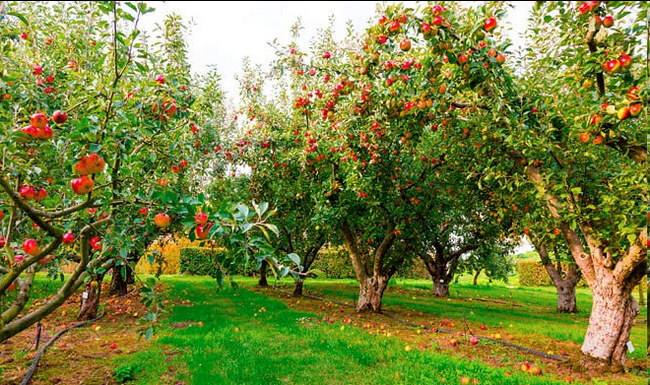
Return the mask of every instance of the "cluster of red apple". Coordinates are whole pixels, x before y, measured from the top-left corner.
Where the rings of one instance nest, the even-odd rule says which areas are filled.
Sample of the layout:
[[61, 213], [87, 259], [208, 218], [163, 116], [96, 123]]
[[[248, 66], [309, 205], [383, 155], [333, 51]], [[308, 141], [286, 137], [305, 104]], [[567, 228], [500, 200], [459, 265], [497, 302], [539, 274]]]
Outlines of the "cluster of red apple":
[[466, 376], [462, 376], [459, 380], [460, 384], [466, 385], [471, 383], [472, 384], [474, 385], [479, 384], [479, 380], [477, 378], [473, 378], [470, 382], [470, 378]]
[[19, 190], [19, 195], [22, 199], [26, 201], [33, 200], [39, 202], [47, 197], [47, 191], [43, 187], [37, 188], [27, 185], [22, 185]]
[[588, 1], [580, 4], [578, 8], [578, 11], [583, 15], [587, 13], [592, 11], [598, 7], [599, 3], [599, 1]]
[[[21, 132], [32, 139], [45, 140], [51, 139], [53, 135], [52, 129], [47, 125], [48, 121], [48, 117], [41, 112], [37, 112], [30, 117], [30, 125], [26, 126], [21, 129]], [[51, 119], [58, 124], [64, 123], [67, 119], [67, 115], [63, 112], [56, 110]]]
[[94, 153], [81, 158], [81, 159], [74, 167], [74, 171], [81, 177], [73, 179], [71, 183], [74, 193], [78, 195], [83, 195], [92, 191], [94, 187], [94, 181], [89, 175], [101, 172], [105, 169], [105, 160]]
[[195, 232], [196, 237], [201, 240], [206, 239], [213, 224], [208, 221], [208, 215], [202, 212], [200, 212], [195, 215], [195, 222], [197, 225]]
[[528, 362], [527, 361], [523, 363], [522, 363], [520, 367], [521, 370], [526, 373], [533, 375], [540, 375], [542, 374], [541, 370], [538, 366], [532, 365]]

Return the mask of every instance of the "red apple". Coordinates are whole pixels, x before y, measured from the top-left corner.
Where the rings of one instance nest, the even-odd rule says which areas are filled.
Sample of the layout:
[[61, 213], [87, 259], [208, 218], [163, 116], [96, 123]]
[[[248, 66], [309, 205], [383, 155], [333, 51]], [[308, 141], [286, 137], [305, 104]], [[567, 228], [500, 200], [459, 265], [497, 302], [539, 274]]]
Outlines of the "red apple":
[[533, 106], [531, 109], [532, 114], [533, 113], [537, 113], [539, 111], [537, 107]]
[[477, 345], [479, 343], [479, 339], [476, 337], [471, 337], [470, 340], [470, 344], [473, 345]]
[[24, 134], [28, 136], [32, 139], [36, 139], [39, 135], [39, 132], [37, 128], [31, 125], [22, 127], [21, 132]]
[[408, 40], [405, 39], [400, 42], [400, 49], [403, 51], [409, 51], [411, 48], [411, 42]]
[[154, 220], [155, 223], [158, 227], [163, 228], [169, 227], [171, 223], [171, 219], [169, 215], [165, 213], [160, 213], [155, 215]]
[[598, 145], [603, 143], [604, 141], [604, 137], [601, 135], [597, 135], [595, 139], [592, 142], [593, 144]]
[[496, 57], [496, 62], [500, 64], [501, 64], [505, 63], [506, 59], [504, 55], [502, 54], [498, 54]]
[[460, 384], [461, 384], [465, 385], [470, 384], [470, 378], [466, 376], [464, 376], [459, 379]]
[[23, 198], [25, 200], [31, 200], [35, 198], [36, 196], [36, 192], [33, 186], [23, 185], [19, 190], [19, 196]]
[[329, 52], [324, 52], [323, 54], [323, 58], [328, 59], [331, 57], [331, 53]]
[[495, 17], [491, 17], [487, 19], [486, 19], [484, 23], [484, 27], [485, 31], [489, 31], [488, 32], [494, 29], [497, 25], [497, 20]]
[[462, 65], [468, 62], [468, 58], [467, 55], [463, 54], [459, 56], [458, 57], [458, 63]]
[[400, 23], [398, 21], [394, 21], [396, 22], [392, 22], [389, 26], [389, 30], [392, 32], [396, 32], [399, 31], [400, 27]]
[[36, 194], [34, 198], [38, 203], [47, 197], [47, 191], [43, 188], [41, 188], [36, 191]]
[[619, 59], [613, 59], [605, 63], [605, 67], [606, 71], [610, 73], [614, 73], [619, 71], [621, 66]]
[[590, 138], [590, 133], [586, 132], [584, 132], [580, 134], [579, 139], [582, 143], [586, 143], [589, 142]]
[[631, 66], [632, 62], [632, 58], [631, 56], [626, 54], [627, 55], [622, 55], [619, 59], [619, 61], [621, 68], [626, 69]]
[[95, 153], [86, 156], [81, 158], [81, 159], [74, 167], [74, 169], [77, 174], [82, 176], [91, 174], [98, 173], [104, 170], [105, 166], [104, 160]]
[[487, 326], [485, 325], [481, 325], [480, 328], [482, 330], [486, 330], [487, 328]]
[[173, 118], [176, 114], [177, 112], [177, 108], [174, 100], [166, 100], [162, 105], [162, 110], [165, 115], [169, 118]]
[[639, 90], [640, 90], [638, 86], [634, 86], [629, 89], [627, 93], [627, 98], [631, 101], [636, 101], [640, 100], [640, 97], [638, 95]]
[[96, 236], [90, 239], [90, 245], [92, 248], [92, 249], [96, 251], [101, 250], [102, 246], [100, 242], [101, 242], [101, 238]]
[[25, 256], [19, 254], [14, 256], [14, 262], [17, 264], [21, 263], [25, 258]]
[[599, 124], [602, 120], [602, 116], [597, 114], [592, 115], [591, 124], [595, 125]]
[[197, 225], [204, 225], [208, 222], [208, 218], [207, 214], [203, 213], [204, 212], [200, 212], [195, 215], [195, 221]]
[[451, 339], [449, 342], [450, 345], [452, 346], [456, 346], [458, 345], [458, 341], [455, 339]]
[[642, 104], [640, 103], [636, 103], [630, 105], [629, 109], [631, 116], [638, 116], [640, 113], [642, 109]]
[[22, 250], [26, 253], [30, 255], [36, 255], [40, 252], [38, 244], [36, 240], [30, 238], [30, 239], [25, 240], [22, 245]]
[[442, 24], [444, 20], [443, 19], [442, 17], [438, 16], [432, 19], [432, 25], [434, 25], [438, 26]]
[[495, 57], [497, 55], [497, 51], [493, 48], [489, 49], [488, 53], [488, 57]]
[[37, 133], [36, 138], [40, 140], [48, 140], [52, 138], [53, 134], [53, 132], [50, 127], [46, 125], [46, 126], [40, 129], [37, 129]]
[[607, 16], [605, 16], [602, 21], [602, 25], [607, 28], [608, 28], [612, 27], [614, 23], [614, 19], [613, 16], [609, 15]]
[[200, 240], [206, 239], [212, 226], [212, 223], [209, 223], [204, 225], [202, 224], [198, 225], [196, 228], [195, 232], [197, 239], [202, 239]]
[[155, 77], [155, 81], [159, 83], [159, 84], [163, 84], [165, 83], [165, 79], [163, 75], [158, 75]]
[[66, 233], [63, 235], [62, 242], [63, 244], [68, 245], [72, 244], [75, 240], [75, 236], [71, 233]]
[[56, 123], [58, 124], [62, 124], [66, 122], [67, 118], [67, 114], [66, 113], [59, 110], [56, 110], [53, 114], [52, 116], [52, 120]]
[[42, 75], [43, 71], [42, 67], [38, 64], [34, 66], [32, 71], [33, 75], [37, 76]]
[[0, 248], [4, 247], [6, 244], [6, 238], [2, 237], [0, 237]]
[[94, 180], [87, 176], [82, 176], [72, 180], [71, 185], [73, 190], [75, 194], [80, 195], [84, 195], [92, 191], [94, 187]]
[[531, 365], [527, 362], [525, 362], [521, 364], [520, 369], [524, 372], [528, 372], [528, 371], [531, 367]]
[[48, 120], [47, 116], [40, 112], [37, 112], [31, 116], [30, 121], [31, 125], [37, 128], [37, 129], [41, 129], [45, 127], [47, 124]]
[[148, 214], [148, 209], [146, 208], [141, 208], [139, 211], [140, 215], [143, 215], [144, 216]]

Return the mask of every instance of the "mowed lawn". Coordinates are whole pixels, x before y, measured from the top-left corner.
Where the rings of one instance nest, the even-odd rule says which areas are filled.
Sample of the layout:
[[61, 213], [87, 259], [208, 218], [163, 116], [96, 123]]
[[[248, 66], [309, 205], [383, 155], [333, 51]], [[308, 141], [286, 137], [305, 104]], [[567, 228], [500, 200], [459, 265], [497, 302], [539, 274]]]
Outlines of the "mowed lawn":
[[[474, 360], [445, 353], [438, 349], [406, 349], [405, 340], [379, 333], [369, 334], [363, 327], [354, 327], [339, 321], [332, 323], [316, 321], [325, 314], [302, 310], [299, 300], [278, 297], [266, 292], [251, 290], [256, 282], [249, 278], [237, 279], [243, 288], [237, 291], [230, 289], [218, 291], [213, 279], [200, 277], [163, 277], [165, 295], [170, 302], [169, 310], [149, 347], [137, 353], [114, 358], [112, 366], [135, 373], [136, 384], [158, 384], [161, 378], [172, 379], [187, 384], [457, 384], [464, 375], [480, 384], [552, 384], [567, 383], [550, 374], [535, 378], [518, 370], [521, 355], [516, 350], [496, 368]], [[437, 320], [446, 318], [461, 322], [464, 316], [471, 325], [486, 324], [490, 330], [502, 330], [521, 344], [542, 339], [570, 340], [579, 343], [583, 338], [590, 305], [588, 291], [580, 290], [579, 305], [583, 312], [577, 315], [559, 315], [554, 313], [554, 295], [551, 289], [509, 288], [501, 284], [472, 286], [462, 283], [452, 286], [452, 300], [434, 299], [430, 296], [430, 282], [396, 279], [385, 297], [385, 310], [403, 318], [410, 309]], [[310, 280], [305, 284], [310, 293], [353, 303], [356, 293], [354, 280]], [[645, 324], [635, 327], [631, 341], [640, 348], [632, 356], [645, 359], [641, 351], [646, 342]], [[646, 383], [644, 378], [629, 376], [626, 380], [609, 383]], [[288, 289], [292, 281], [284, 280], [280, 283]], [[523, 306], [509, 306], [510, 301]], [[498, 302], [477, 300], [493, 299]]]

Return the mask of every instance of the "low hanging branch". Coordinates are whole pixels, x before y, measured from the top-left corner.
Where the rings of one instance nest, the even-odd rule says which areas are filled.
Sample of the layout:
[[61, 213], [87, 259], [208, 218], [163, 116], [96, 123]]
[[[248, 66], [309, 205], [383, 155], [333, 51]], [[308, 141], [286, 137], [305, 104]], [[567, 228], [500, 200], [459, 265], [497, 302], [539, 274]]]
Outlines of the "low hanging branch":
[[40, 359], [47, 349], [60, 337], [64, 334], [73, 329], [78, 328], [84, 326], [89, 323], [94, 322], [102, 318], [106, 314], [102, 312], [97, 318], [75, 324], [67, 328], [60, 331], [53, 336], [39, 351], [35, 357], [32, 363], [23, 380], [19, 385], [27, 385], [35, 373], [37, 368], [38, 363]]

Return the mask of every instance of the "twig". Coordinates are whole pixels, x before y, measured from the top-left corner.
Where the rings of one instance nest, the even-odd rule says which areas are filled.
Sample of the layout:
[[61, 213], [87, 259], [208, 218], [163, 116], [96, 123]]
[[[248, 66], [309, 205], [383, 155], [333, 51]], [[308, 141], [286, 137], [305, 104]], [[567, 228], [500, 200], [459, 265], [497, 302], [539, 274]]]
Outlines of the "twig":
[[35, 373], [37, 368], [38, 363], [41, 357], [45, 352], [49, 346], [53, 344], [57, 339], [70, 330], [80, 327], [84, 326], [90, 322], [94, 322], [102, 318], [106, 314], [102, 312], [97, 318], [90, 320], [78, 323], [74, 325], [60, 331], [53, 336], [41, 349], [37, 354], [34, 359], [29, 369], [20, 385], [27, 385]]

